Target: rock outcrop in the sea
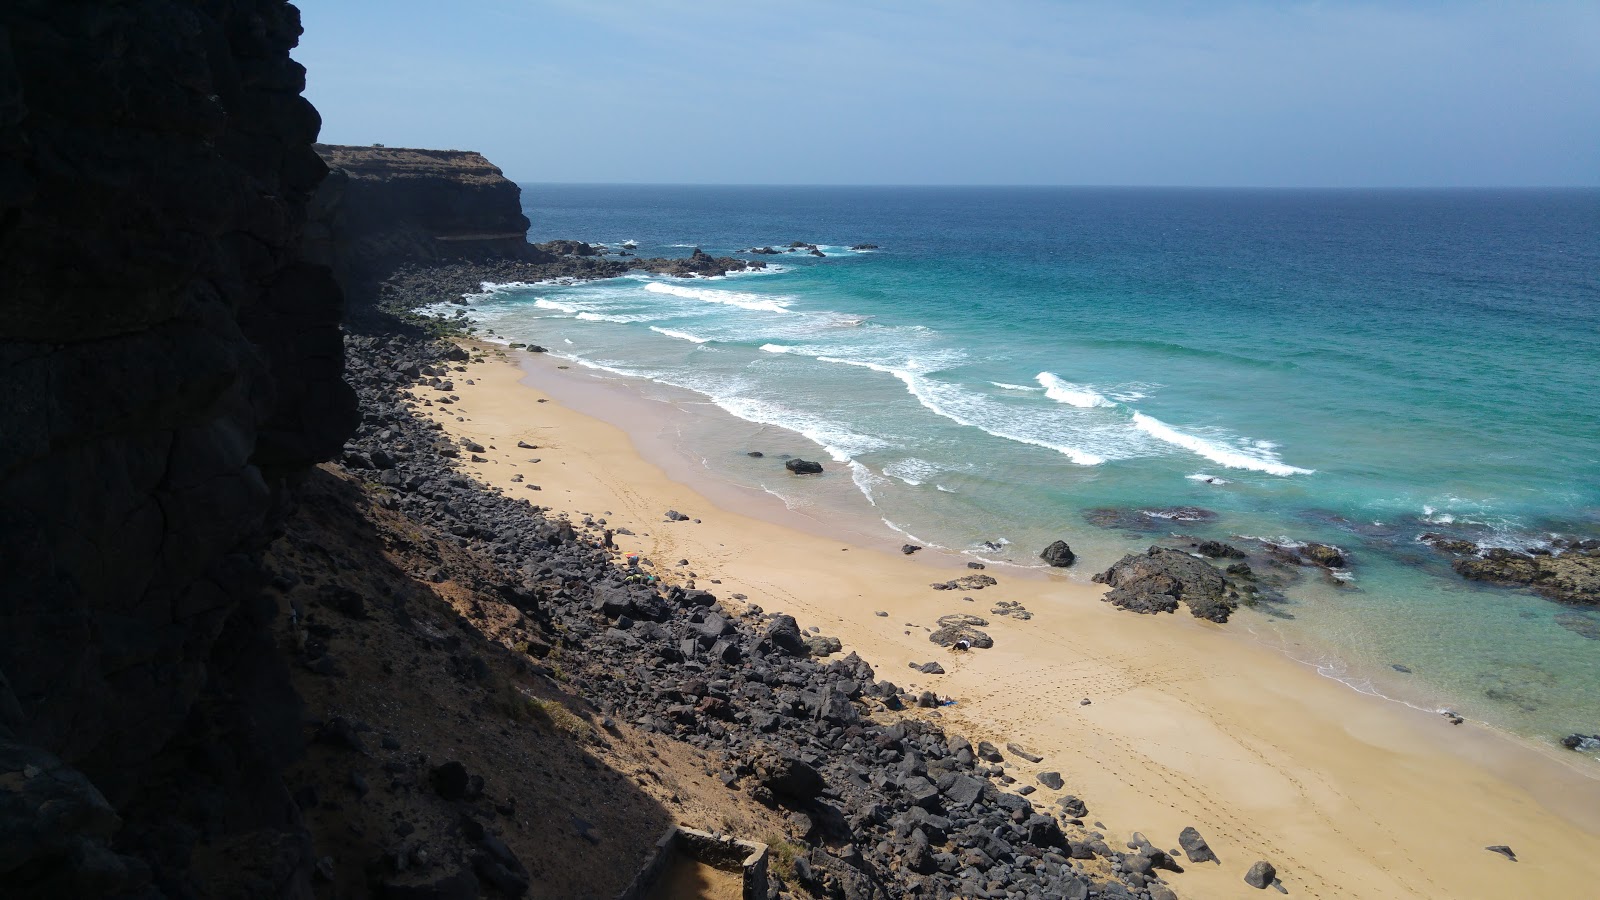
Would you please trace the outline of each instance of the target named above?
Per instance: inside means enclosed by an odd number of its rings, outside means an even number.
[[[731,257],[712,257],[696,246],[688,258],[652,258],[631,260],[630,267],[652,273],[684,277],[712,277],[721,276],[733,271],[744,271],[748,269],[766,269],[766,262],[752,261]]]
[[[512,259],[544,263],[561,254],[527,244],[528,221],[521,209],[520,188],[478,152],[319,144],[314,148],[332,171],[316,195],[313,222],[307,236],[307,251],[336,271],[342,283],[353,288],[380,279],[403,264],[422,264],[452,260]]]
[[[1192,506],[1133,508],[1101,507],[1084,510],[1083,515],[1086,522],[1097,527],[1135,532],[1156,532],[1170,530],[1180,523],[1202,522],[1215,520],[1218,516],[1214,511]]]
[[[1600,541],[1557,539],[1548,547],[1531,553],[1499,547],[1481,548],[1474,542],[1429,532],[1418,539],[1453,558],[1451,566],[1461,576],[1470,580],[1515,587],[1526,587],[1545,597],[1564,603],[1580,605],[1600,605]]]
[[[312,148],[321,120],[302,94],[305,71],[288,56],[301,31],[297,9],[281,0],[91,4],[16,0],[0,5],[0,571],[0,892],[9,896],[238,895],[256,878],[276,896],[309,896],[312,862],[304,830],[279,773],[299,746],[298,706],[268,632],[255,561],[288,497],[287,487],[307,466],[336,454],[355,423],[354,397],[342,381],[341,294],[329,270],[300,256],[308,203],[327,170]],[[260,836],[259,851],[201,877],[188,868],[198,834],[217,847],[246,832]]]
[[[1095,575],[1093,580],[1111,587],[1103,599],[1121,608],[1140,613],[1174,612],[1181,601],[1195,617],[1221,623],[1226,622],[1238,603],[1222,572],[1204,561],[1177,550],[1152,546],[1144,554],[1128,554],[1104,572]]]

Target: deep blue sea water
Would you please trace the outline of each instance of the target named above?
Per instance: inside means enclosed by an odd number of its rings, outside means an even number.
[[[1600,728],[1600,643],[1578,633],[1600,614],[1462,581],[1416,536],[1438,530],[1491,545],[1536,546],[1558,535],[1600,537],[1600,191],[1341,191],[1001,188],[574,186],[528,184],[522,193],[533,240],[635,241],[644,257],[816,242],[827,256],[768,255],[769,272],[710,280],[630,277],[586,284],[502,287],[474,299],[474,316],[505,339],[535,341],[587,365],[691,391],[712,411],[689,437],[715,473],[837,515],[867,519],[935,546],[1025,564],[1057,536],[1079,550],[1083,577],[1153,537],[1088,524],[1085,510],[1193,505],[1218,517],[1169,529],[1204,537],[1326,541],[1349,551],[1343,584],[1310,577],[1285,603],[1240,611],[1233,627],[1250,630],[1351,684],[1429,707],[1444,706],[1539,740]],[[750,448],[833,460],[823,481],[795,481]]]

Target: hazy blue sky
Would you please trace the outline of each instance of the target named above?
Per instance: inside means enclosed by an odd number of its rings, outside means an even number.
[[[793,2],[665,0],[300,0],[307,33],[295,57],[309,68],[308,95],[324,115],[324,141],[480,150],[518,181],[593,182],[1380,186],[1600,184],[1600,2],[1178,2],[1074,3],[1034,0]]]

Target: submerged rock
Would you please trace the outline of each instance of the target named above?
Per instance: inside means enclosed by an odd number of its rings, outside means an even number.
[[[1145,532],[1169,530],[1174,522],[1210,521],[1217,518],[1217,513],[1203,508],[1187,506],[1176,507],[1136,508],[1099,507],[1086,510],[1083,514],[1085,520],[1090,524],[1103,528]]]
[[[1554,620],[1558,625],[1583,637],[1593,640],[1600,640],[1600,619],[1592,615],[1578,612],[1566,612],[1555,615]]]
[[[1226,622],[1238,603],[1228,596],[1227,583],[1221,572],[1212,566],[1181,551],[1152,546],[1143,554],[1128,554],[1103,573],[1095,575],[1093,580],[1111,587],[1103,599],[1121,608],[1142,613],[1173,612],[1180,601],[1187,605],[1194,616],[1216,622]]]

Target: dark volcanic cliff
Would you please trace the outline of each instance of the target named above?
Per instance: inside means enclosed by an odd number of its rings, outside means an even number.
[[[311,147],[321,120],[302,94],[305,71],[288,57],[300,34],[299,11],[281,0],[136,0],[89,3],[10,0],[0,6],[0,573],[0,883],[6,896],[92,896],[151,884],[169,894],[296,896],[308,891],[307,840],[277,772],[295,749],[297,706],[265,628],[253,562],[298,471],[337,452],[355,422],[354,397],[341,380],[340,293],[328,269],[299,258],[308,201],[327,170]],[[258,834],[272,850],[231,860],[221,881],[197,881],[189,857],[199,833],[225,844],[230,834]]]
[[[315,149],[333,171],[317,193],[306,252],[333,267],[345,285],[362,285],[375,278],[381,278],[400,265],[455,260],[507,259],[540,262],[553,257],[526,242],[529,223],[521,210],[520,189],[482,155],[467,151],[345,146],[318,144]]]

